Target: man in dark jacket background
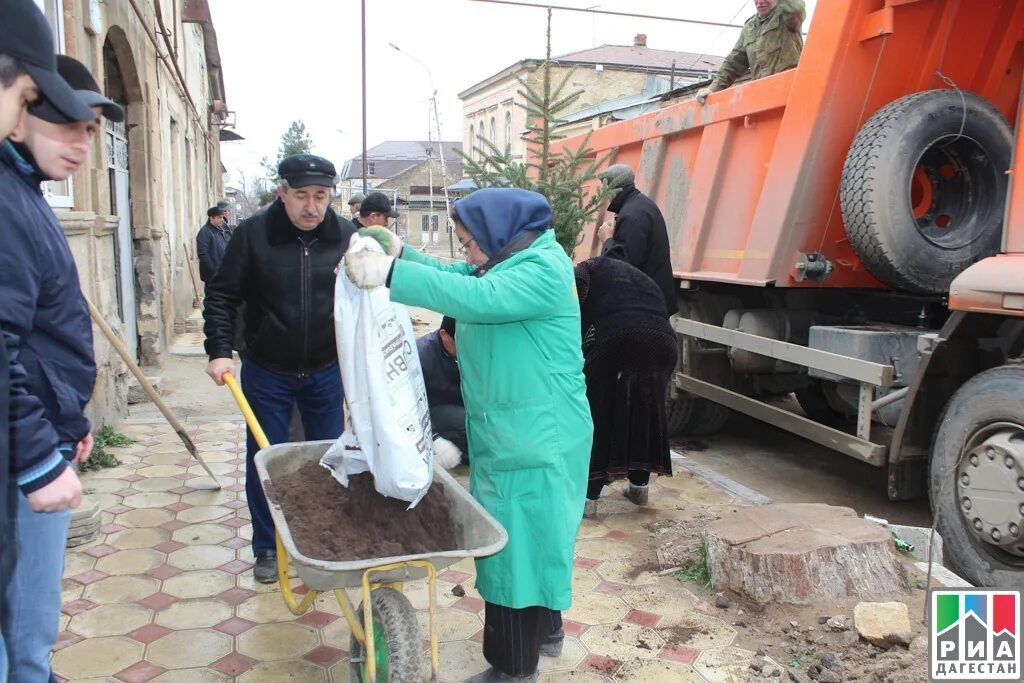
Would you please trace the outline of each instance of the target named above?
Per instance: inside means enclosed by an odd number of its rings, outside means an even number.
[[[461,386],[459,369],[456,359],[455,320],[445,315],[438,330],[428,333],[417,340],[417,349],[427,394],[434,439],[435,460],[445,469],[451,469],[459,464],[463,454],[467,453],[466,418]]]
[[[604,183],[620,189],[611,201],[607,210],[615,214],[614,224],[605,222],[598,230],[598,238],[602,245],[602,255],[624,261],[645,273],[654,280],[665,297],[667,314],[671,316],[678,311],[676,289],[671,262],[669,242],[665,221],[659,208],[652,200],[635,187],[633,170],[625,164],[614,164],[598,176]]]
[[[356,226],[330,209],[331,191],[337,179],[334,165],[326,159],[302,153],[285,158],[279,164],[278,198],[267,208],[239,224],[229,240],[223,260],[207,289],[204,311],[208,373],[219,386],[225,372],[235,372],[232,358],[237,310],[244,303],[244,331],[245,361],[241,387],[270,443],[288,442],[288,429],[293,406],[297,404],[307,440],[336,439],[343,431],[343,393],[335,339],[333,317],[335,269],[345,252]],[[246,493],[253,524],[254,575],[257,581],[270,584],[277,579],[274,526],[253,460],[258,447],[250,431],[247,435]]]
[[[227,224],[226,209],[219,206],[210,207],[207,212],[208,220],[198,231],[196,239],[196,252],[200,268],[200,278],[204,283],[208,287],[221,263],[231,234],[230,230]]]
[[[2,625],[12,681],[46,681],[51,679],[49,656],[58,634],[65,546],[71,510],[81,503],[81,486],[72,464],[88,458],[92,449],[91,425],[83,412],[94,391],[96,368],[93,355],[91,320],[82,294],[76,266],[62,229],[39,188],[43,180],[65,180],[89,158],[97,134],[103,130],[100,115],[123,121],[123,109],[102,95],[94,78],[82,63],[61,54],[56,66],[82,108],[70,114],[48,98],[34,105],[0,149],[0,201],[4,248],[0,253],[0,322],[10,367],[9,409],[13,467],[19,489],[16,528],[18,554],[9,581],[3,586]]]

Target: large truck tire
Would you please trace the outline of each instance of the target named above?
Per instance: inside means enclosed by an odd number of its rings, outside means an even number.
[[[732,412],[729,408],[686,392],[680,392],[676,399],[669,399],[667,407],[667,422],[669,434],[673,436],[706,436],[718,432],[727,422]]]
[[[930,499],[938,530],[943,540],[944,560],[949,567],[977,586],[1024,590],[1024,365],[1006,365],[980,373],[964,384],[948,402],[935,437],[930,465]]]
[[[949,89],[916,93],[891,102],[872,116],[856,135],[844,165],[840,189],[841,210],[848,238],[867,269],[881,281],[896,289],[925,294],[946,293],[952,280],[969,265],[999,251],[1013,142],[1012,130],[999,111],[977,94]]]

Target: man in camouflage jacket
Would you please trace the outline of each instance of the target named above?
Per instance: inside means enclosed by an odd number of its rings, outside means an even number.
[[[711,85],[698,91],[697,99],[703,105],[708,95],[714,92],[726,89],[749,70],[752,79],[762,78],[795,67],[799,60],[803,45],[801,29],[806,13],[804,0],[755,0],[756,15],[746,21],[734,48],[722,63]]]

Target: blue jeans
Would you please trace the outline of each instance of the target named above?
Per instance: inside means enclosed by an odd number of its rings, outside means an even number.
[[[246,357],[242,374],[242,389],[270,444],[287,443],[293,405],[297,404],[301,417],[306,439],[312,441],[338,438],[344,430],[344,398],[339,366],[335,364],[304,378],[278,373],[265,369]],[[246,480],[246,494],[253,527],[252,547],[254,554],[275,549],[275,528],[253,458],[259,449],[251,432],[247,429]]]
[[[46,683],[51,680],[49,657],[58,635],[61,600],[61,581],[64,568],[64,555],[71,514],[71,509],[46,513],[33,511],[24,495],[19,492],[16,524],[17,556],[9,584],[4,589],[0,627],[3,633],[2,639],[6,652],[10,681],[29,683]]]

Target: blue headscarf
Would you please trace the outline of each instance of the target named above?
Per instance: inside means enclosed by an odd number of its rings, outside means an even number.
[[[550,227],[552,211],[547,199],[539,193],[515,188],[487,188],[477,190],[455,203],[453,209],[459,220],[468,231],[486,255],[491,258],[523,232],[531,230],[544,231]]]

